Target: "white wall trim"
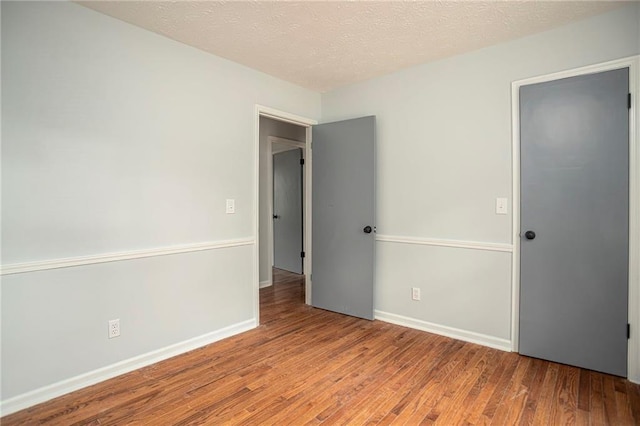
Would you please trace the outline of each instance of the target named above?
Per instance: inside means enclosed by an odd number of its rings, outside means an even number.
[[[259,284],[259,287],[260,289],[272,286],[273,284],[271,279],[263,281],[262,280]]]
[[[254,239],[250,238],[241,239],[218,241],[150,249],[111,253],[97,255],[73,257],[21,263],[2,265],[0,275],[6,275],[31,272],[45,270],[71,267],[144,258],[209,250],[242,246],[255,244]]]
[[[630,116],[630,190],[629,257],[630,261],[629,268],[629,322],[631,326],[631,337],[629,341],[628,364],[628,380],[640,384],[640,110],[639,106],[640,94],[640,54],[631,61],[630,72],[630,93],[632,93],[632,106]]]
[[[638,105],[640,98],[640,56],[634,56],[616,60],[512,82],[512,160],[513,224],[512,235],[514,257],[512,255],[512,303],[511,336],[512,350],[517,352],[519,341],[518,327],[519,323],[520,255],[520,239],[519,235],[520,223],[520,165],[519,88],[524,85],[539,83],[575,76],[600,72],[629,67],[629,89],[632,94],[632,106],[630,114],[629,151],[630,168],[629,203],[629,295],[628,320],[631,325],[631,337],[628,343],[628,380],[640,384],[640,186],[640,124],[640,109]]]
[[[274,252],[274,238],[273,209],[273,197],[274,193],[273,188],[273,157],[272,136],[267,136],[267,161],[266,165],[267,173],[267,212],[268,216],[267,235],[267,253],[268,263],[270,266],[268,273],[268,282],[271,284],[273,280]],[[262,282],[259,287],[262,288]]]
[[[395,324],[452,338],[493,348],[505,351],[511,351],[511,341],[483,334],[441,325],[417,319],[391,313],[375,310],[375,319]]]
[[[486,242],[468,241],[442,239],[426,238],[386,235],[378,234],[375,241],[397,243],[446,247],[479,250],[506,252],[511,253],[513,250],[512,244]]]
[[[306,198],[304,215],[305,227],[305,256],[304,260],[305,290],[305,302],[308,306],[312,304],[312,283],[311,279],[312,273],[312,260],[313,256],[312,247],[312,210],[313,203],[312,190],[313,168],[312,143],[312,128],[310,125],[306,130],[305,166],[304,182]]]
[[[254,136],[254,204],[253,208],[254,224],[253,232],[255,241],[253,261],[254,303],[254,317],[259,319],[259,291],[260,287],[259,274],[259,264],[260,256],[259,251],[260,207],[260,120],[261,116],[301,126],[306,127],[305,168],[305,194],[308,194],[308,202],[305,202],[305,258],[304,263],[305,285],[305,302],[310,305],[311,299],[311,290],[312,254],[311,250],[312,244],[311,219],[312,203],[311,199],[312,181],[312,163],[311,140],[312,135],[311,126],[319,123],[315,120],[307,118],[272,108],[256,104],[255,109]]]
[[[71,392],[112,378],[167,359],[207,345],[223,339],[253,329],[258,325],[255,318],[228,326],[216,331],[212,332],[144,354],[58,382],[5,400],[0,403],[0,414],[4,416]]]
[[[306,127],[317,124],[319,123],[317,121],[290,113],[282,111],[272,108],[259,105],[255,105],[259,116],[267,117],[272,119]]]
[[[267,138],[269,143],[271,144],[272,154],[276,153],[272,145],[276,144],[285,145],[291,149],[299,148],[306,149],[306,142],[303,142],[290,139],[273,136],[268,136]]]

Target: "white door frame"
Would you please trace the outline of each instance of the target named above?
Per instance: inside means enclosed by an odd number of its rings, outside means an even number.
[[[274,187],[273,178],[273,144],[285,145],[294,148],[302,148],[302,153],[306,169],[306,143],[274,136],[267,136],[267,162],[266,166],[267,172],[267,194],[268,192],[267,207],[269,217],[272,218],[274,213],[273,208]],[[267,230],[268,252],[269,265],[274,265],[274,231],[273,220],[270,220]],[[303,219],[303,232],[306,232],[307,226],[311,226],[306,222],[306,211],[309,206],[310,208],[311,200],[306,188],[304,187],[306,180],[303,174],[303,180],[302,184],[304,189],[303,194],[303,203],[305,215]],[[303,235],[304,244],[302,250],[305,251],[305,260],[303,264],[304,272],[306,276],[306,236]],[[269,269],[269,277],[268,281],[271,286],[273,283],[272,269]]]
[[[259,198],[260,192],[259,188],[260,180],[260,116],[301,126],[306,128],[305,161],[304,187],[305,192],[304,243],[305,257],[304,264],[305,286],[305,302],[310,305],[312,288],[310,278],[312,270],[312,260],[311,242],[312,238],[311,225],[311,209],[312,157],[311,150],[312,126],[319,123],[315,120],[311,119],[257,104],[255,106],[254,139],[254,223],[253,230],[255,242],[253,261],[253,287],[254,317],[257,325],[260,321],[259,298],[259,250],[260,244],[259,237],[260,203]]]
[[[512,268],[512,307],[511,330],[512,351],[517,352],[519,344],[520,260],[520,131],[519,90],[521,86],[581,75],[601,72],[623,68],[629,68],[629,90],[632,95],[632,105],[630,113],[629,130],[629,266],[628,322],[631,326],[631,336],[628,342],[628,379],[636,383],[640,383],[640,217],[640,149],[638,145],[640,140],[640,109],[637,104],[640,97],[640,55],[603,63],[512,82],[512,136],[513,216],[512,241],[513,245]]]

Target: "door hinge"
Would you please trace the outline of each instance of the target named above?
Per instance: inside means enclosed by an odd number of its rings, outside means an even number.
[[[300,255],[301,255],[301,258],[305,258],[305,253],[303,250]]]
[[[305,160],[301,158],[300,161],[300,165],[304,165],[305,164]]]
[[[631,109],[632,104],[631,101],[631,97],[632,97],[631,93],[628,93],[628,98],[627,96],[628,104],[628,109]]]
[[[627,339],[630,339],[631,335],[630,325],[628,322],[627,327]]]

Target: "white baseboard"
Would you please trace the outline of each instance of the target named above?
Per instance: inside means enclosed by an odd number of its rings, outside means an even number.
[[[167,359],[207,345],[231,336],[253,329],[258,326],[256,318],[234,324],[216,331],[175,344],[150,352],[83,374],[22,394],[0,402],[0,415],[4,416],[77,390],[106,380]]]
[[[270,280],[264,280],[266,281],[261,281],[259,284],[259,288],[263,288],[268,287],[272,285],[272,281]]]
[[[474,332],[436,324],[421,320],[381,311],[375,310],[375,319],[395,324],[436,334],[464,341],[489,347],[505,351],[511,351],[511,344],[510,340],[498,338]]]

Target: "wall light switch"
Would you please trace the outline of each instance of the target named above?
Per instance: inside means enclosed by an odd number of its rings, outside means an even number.
[[[234,214],[235,212],[235,200],[233,199],[226,199],[226,213],[229,214]]]
[[[420,288],[414,288],[416,287],[412,288],[412,300],[419,301],[421,300]]]
[[[508,214],[508,210],[507,205],[508,205],[507,198],[496,198],[496,214],[501,214],[505,215]]]

